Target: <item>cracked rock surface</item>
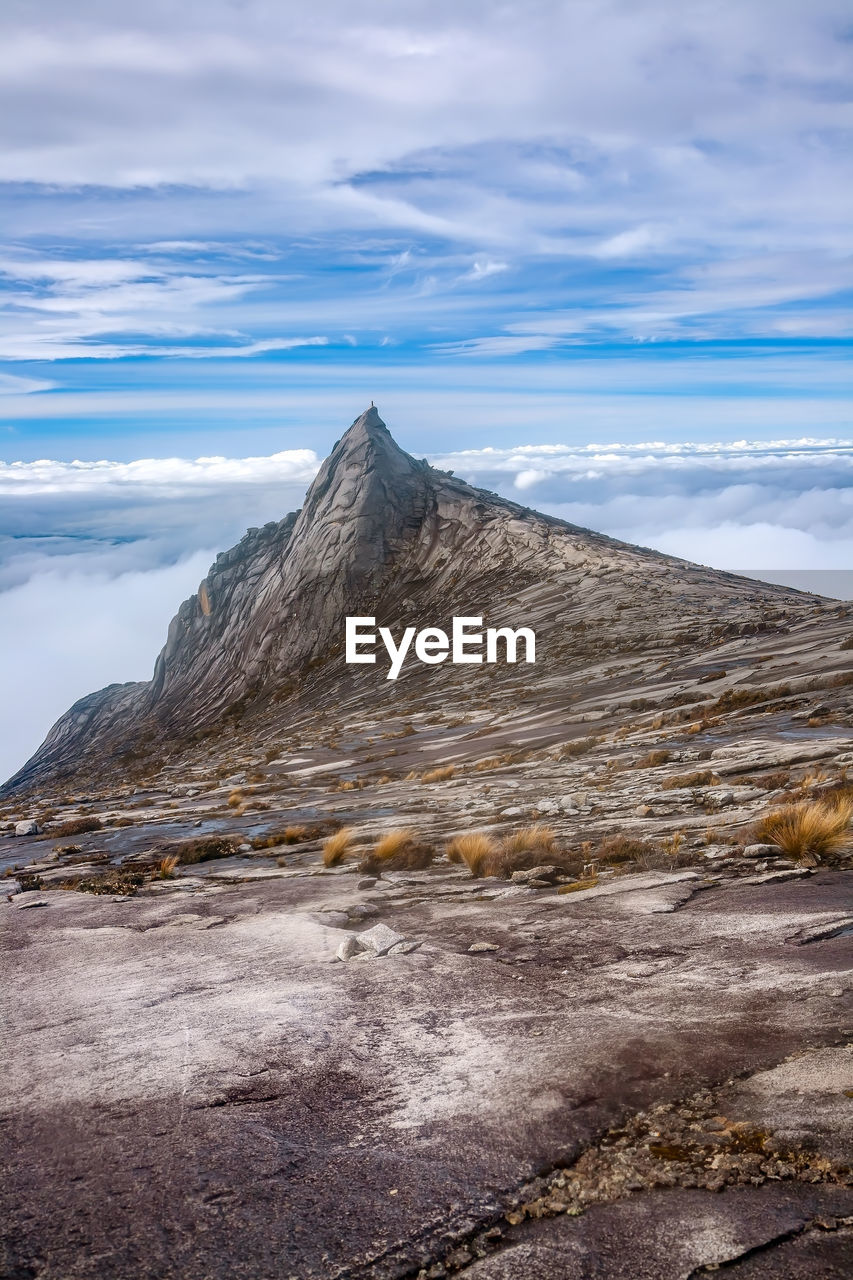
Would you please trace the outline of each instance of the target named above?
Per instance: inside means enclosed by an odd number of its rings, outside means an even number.
[[[623,877],[623,893],[560,895],[555,887],[506,896],[441,865],[371,890],[382,928],[422,941],[419,950],[330,964],[346,930],[317,922],[325,905],[363,897],[354,877],[314,871],[257,883],[186,878],[145,889],[129,901],[54,890],[40,912],[0,908],[13,1062],[4,1093],[6,1275],[68,1277],[405,1276],[470,1268],[479,1276],[681,1275],[730,1253],[783,1234],[794,1252],[851,1248],[847,1226],[795,1243],[789,1232],[814,1219],[853,1215],[844,1162],[850,1151],[853,1063],[843,1045],[851,1022],[849,949],[841,936],[794,947],[786,940],[838,915],[840,876],[830,871],[773,887],[674,879],[692,890],[664,915],[643,906],[674,883],[665,872]],[[579,1159],[596,1189],[581,1206],[562,1190],[529,1187],[544,1170],[560,1168],[564,1189]],[[670,1237],[684,1237],[668,1272],[653,1267]],[[622,1129],[630,1157],[614,1163],[613,1135]],[[523,1206],[551,1198],[550,1217]],[[486,941],[499,950],[470,954],[470,945]]]

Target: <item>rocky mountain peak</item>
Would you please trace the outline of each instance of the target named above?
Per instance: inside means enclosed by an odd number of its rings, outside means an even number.
[[[296,560],[311,562],[323,577],[336,574],[342,557],[346,562],[345,576],[352,587],[352,575],[377,570],[413,522],[421,517],[425,507],[430,467],[406,454],[396,443],[373,404],[359,416],[333,448],[309,490],[295,527],[292,554]]]
[[[76,774],[95,758],[121,761],[138,753],[139,741],[151,743],[161,759],[185,749],[200,736],[225,729],[249,710],[259,733],[287,718],[291,698],[316,706],[318,697],[335,706],[344,697],[364,698],[373,706],[398,696],[378,668],[350,667],[343,660],[344,619],[351,615],[375,616],[379,626],[445,627],[454,615],[483,616],[486,626],[535,626],[542,669],[534,682],[522,668],[478,670],[430,667],[414,675],[429,685],[428,699],[467,694],[480,698],[496,696],[501,682],[514,682],[540,697],[560,697],[578,661],[652,648],[667,654],[711,636],[727,618],[731,627],[754,626],[791,593],[697,567],[579,528],[474,487],[409,455],[397,445],[373,404],[354,421],[323,464],[300,511],[247,533],[236,546],[219,555],[195,595],[180,605],[150,682],[114,686],[81,700],[53,727],[42,747],[7,786],[24,786],[56,774]]]

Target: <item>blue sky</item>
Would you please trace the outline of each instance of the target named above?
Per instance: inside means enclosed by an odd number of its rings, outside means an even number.
[[[730,438],[849,429],[853,209],[851,171],[853,40],[849,5],[835,0],[723,0],[685,5],[667,0],[574,0],[570,3],[324,3],[318,10],[271,3],[36,2],[9,6],[0,22],[2,86],[0,297],[0,417],[4,457],[134,456],[137,452],[258,451],[309,434],[328,444],[371,391],[397,429],[427,448],[490,431],[501,445],[524,439]]]
[[[853,557],[853,498],[850,347],[853,336],[853,24],[848,0],[505,0],[326,0],[312,7],[251,0],[35,1],[4,6],[0,22],[0,653],[16,687],[0,690],[16,726],[29,705],[35,738],[70,700],[104,679],[147,677],[167,621],[214,553],[249,525],[298,504],[319,458],[372,398],[402,445],[523,500],[627,538],[725,567],[847,568]],[[59,599],[66,603],[63,643],[34,648]]]

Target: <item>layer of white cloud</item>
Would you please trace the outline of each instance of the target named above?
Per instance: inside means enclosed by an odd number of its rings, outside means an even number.
[[[0,702],[3,730],[0,734],[0,780],[6,780],[35,751],[53,722],[78,698],[114,682],[149,679],[170,620],[181,600],[197,588],[213,556],[202,550],[170,566],[113,574],[98,567],[97,557],[70,572],[51,567],[44,558],[38,571],[21,585],[0,594]]]

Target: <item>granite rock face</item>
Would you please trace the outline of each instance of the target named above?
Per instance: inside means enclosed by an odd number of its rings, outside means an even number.
[[[565,675],[585,653],[630,652],[645,642],[668,648],[692,632],[737,635],[769,629],[780,610],[805,617],[814,607],[814,597],[700,568],[581,529],[471,486],[406,454],[396,444],[373,406],[354,422],[321,468],[300,511],[247,533],[235,547],[219,555],[195,595],[183,603],[172,621],[151,681],[110,686],[77,702],[51,730],[41,748],[2,790],[7,793],[116,767],[146,751],[161,762],[173,758],[195,738],[221,730],[229,716],[254,716],[258,737],[287,719],[287,708],[300,699],[343,696],[362,687],[369,699],[394,697],[381,678],[359,684],[343,657],[344,618],[355,613],[376,616],[379,625],[446,625],[454,614],[483,614],[486,624],[536,627],[538,674]],[[522,663],[513,668],[477,670],[481,688],[499,679],[519,687],[530,683],[529,670]],[[408,674],[428,685],[434,670],[421,668]],[[553,697],[553,684],[536,679],[545,699]]]

